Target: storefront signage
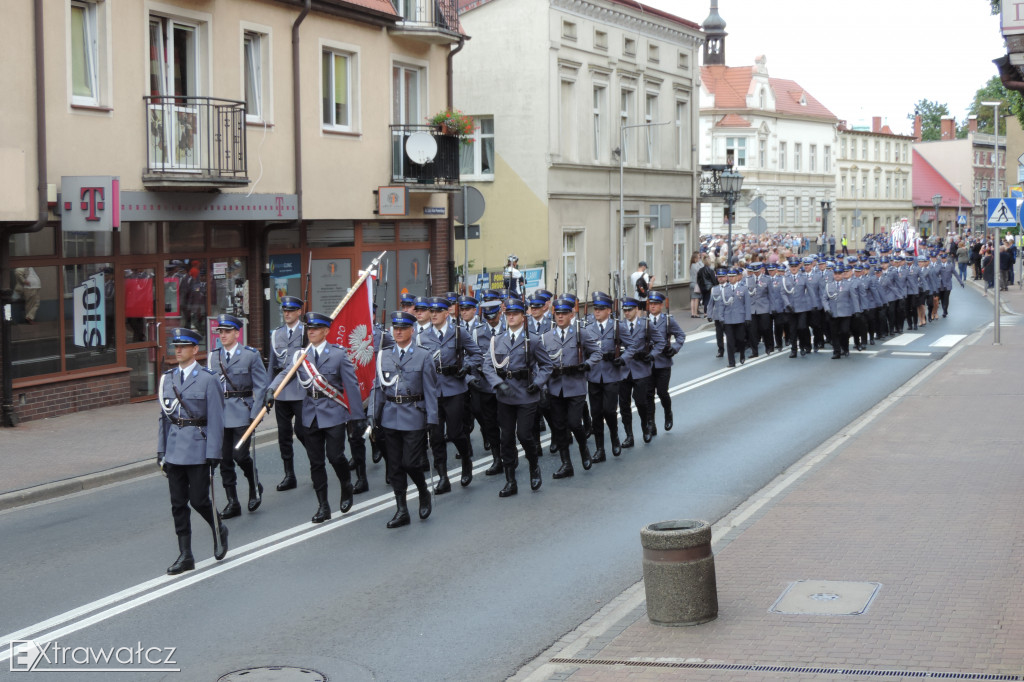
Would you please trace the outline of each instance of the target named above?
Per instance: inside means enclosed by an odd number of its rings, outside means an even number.
[[[206,193],[167,193],[136,191],[127,191],[120,194],[120,219],[124,221],[277,221],[297,219],[298,215],[296,194],[256,194],[248,195],[237,193],[210,194]]]
[[[406,216],[408,213],[408,192],[406,187],[402,186],[382,186],[378,188],[378,214],[382,216]]]
[[[106,343],[104,273],[98,273],[83,281],[80,285],[74,288],[73,295],[73,321],[74,333],[73,342],[75,346],[86,348],[103,347]]]
[[[1024,33],[1024,1],[1018,0],[1003,0],[1001,4],[1001,30],[1003,35]]]
[[[63,229],[67,231],[109,231],[120,226],[120,217],[119,178],[115,176],[62,176],[60,211]]]
[[[426,206],[423,210],[424,215],[438,215],[442,216],[445,215],[446,211],[445,207],[441,206],[436,207],[432,206]]]
[[[475,275],[475,291],[479,291],[483,289],[504,289],[504,271],[495,271]],[[525,293],[531,293],[537,289],[545,287],[545,268],[541,267],[535,268],[526,268],[521,270],[525,283]],[[470,281],[474,282],[474,277],[472,274]]]

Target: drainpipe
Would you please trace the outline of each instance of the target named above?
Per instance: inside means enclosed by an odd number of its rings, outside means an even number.
[[[3,384],[0,399],[0,426],[13,427],[18,423],[13,406],[13,393],[10,308],[13,292],[5,286],[9,281],[9,239],[11,234],[40,232],[46,224],[48,217],[47,188],[47,172],[45,102],[45,73],[43,31],[43,0],[34,0],[34,63],[36,82],[35,100],[37,137],[36,144],[38,207],[38,217],[35,222],[24,225],[12,225],[0,228],[0,304],[3,312],[0,323]]]
[[[460,34],[458,45],[452,49],[447,57],[446,74],[446,106],[450,109],[454,109],[453,64],[453,58],[464,48],[466,37]],[[449,193],[447,212],[449,217],[448,224],[449,255],[454,254],[454,213],[457,196],[461,201],[461,194]],[[456,290],[452,282],[448,282],[448,290]],[[468,286],[468,272],[464,272],[463,277]],[[460,292],[468,295],[468,289]],[[464,264],[468,267],[468,261]],[[468,224],[465,229],[468,230]]]

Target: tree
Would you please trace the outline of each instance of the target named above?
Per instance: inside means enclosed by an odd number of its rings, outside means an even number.
[[[972,103],[967,112],[967,116],[976,115],[978,119],[978,131],[990,134],[994,132],[993,119],[994,107],[981,105],[986,101],[999,101],[1001,113],[1015,115],[1024,127],[1024,99],[1019,92],[1008,91],[1002,84],[998,75],[991,77],[987,83],[976,92]],[[957,137],[965,137],[966,133],[962,134]],[[1005,135],[1002,124],[1000,127]]]
[[[915,119],[915,115],[920,115],[922,120],[922,141],[936,141],[941,139],[941,118],[950,116],[948,106],[944,103],[934,102],[926,99],[922,99],[915,104],[914,113],[908,114],[907,118],[912,121]]]

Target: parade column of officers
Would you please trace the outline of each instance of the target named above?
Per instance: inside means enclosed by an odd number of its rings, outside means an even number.
[[[856,350],[864,350],[875,341],[926,325],[931,320],[947,317],[953,278],[963,287],[964,283],[944,250],[915,256],[882,249],[878,258],[865,252],[847,258],[819,257],[790,258],[786,264],[752,263],[744,268],[717,269],[718,285],[712,289],[706,316],[715,323],[718,357],[728,353],[728,367],[735,367],[737,352],[742,365],[747,357],[757,357],[762,343],[767,354],[790,347],[789,358],[802,357],[830,346],[833,360],[849,356],[851,335]]]
[[[385,461],[385,480],[394,492],[397,509],[387,528],[410,524],[406,493],[410,478],[417,489],[420,520],[431,516],[431,496],[451,492],[446,449],[451,442],[461,463],[461,487],[473,481],[473,450],[469,435],[478,422],[486,449],[495,456],[485,475],[505,475],[499,497],[517,495],[518,442],[526,453],[531,491],[542,486],[540,432],[551,427],[551,450],[562,458],[555,480],[573,476],[572,446],[574,439],[583,470],[606,460],[606,432],[613,457],[634,445],[632,406],[635,402],[644,443],[656,436],[654,397],[660,398],[666,432],[674,425],[668,388],[673,361],[686,339],[661,292],[651,291],[646,302],[593,292],[589,314],[584,315],[576,296],[539,290],[525,301],[498,290],[484,290],[478,299],[454,294],[429,298],[402,295],[401,308],[390,315],[390,331],[379,325],[374,330],[376,380],[366,405],[361,400],[355,369],[344,348],[326,341],[332,318],[317,312],[302,314],[303,300],[285,296],[280,303],[285,324],[272,332],[269,369],[254,348],[237,344],[242,320],[222,313],[216,322],[221,346],[209,353],[206,368],[195,361],[201,339],[193,329],[175,329],[172,336],[178,367],[161,376],[157,463],[167,478],[180,555],[167,572],[171,575],[194,569],[189,504],[220,534],[219,560],[227,552],[227,527],[218,522],[241,514],[235,469],[240,468],[248,485],[247,511],[260,509],[263,490],[248,443],[234,447],[264,406],[274,411],[284,474],[277,491],[296,489],[293,438],[306,449],[317,506],[312,523],[330,520],[328,462],[339,480],[341,514],[351,510],[354,494],[368,491],[365,435],[369,433],[374,462]],[[226,505],[220,512],[213,507],[214,472],[219,466]],[[282,383],[304,348],[310,351],[289,383]],[[353,458],[344,457],[346,439]],[[426,479],[437,475],[432,491]],[[626,436],[620,441],[619,416]]]

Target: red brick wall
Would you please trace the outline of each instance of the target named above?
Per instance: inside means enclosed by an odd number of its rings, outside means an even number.
[[[18,419],[24,421],[53,417],[96,408],[129,403],[129,372],[84,379],[64,380],[57,380],[49,384],[24,388],[14,388],[13,395],[14,409]]]
[[[448,220],[437,220],[431,236],[431,250],[430,248],[432,291],[432,295],[442,295],[449,290],[448,274],[448,263],[451,257],[451,227]]]

